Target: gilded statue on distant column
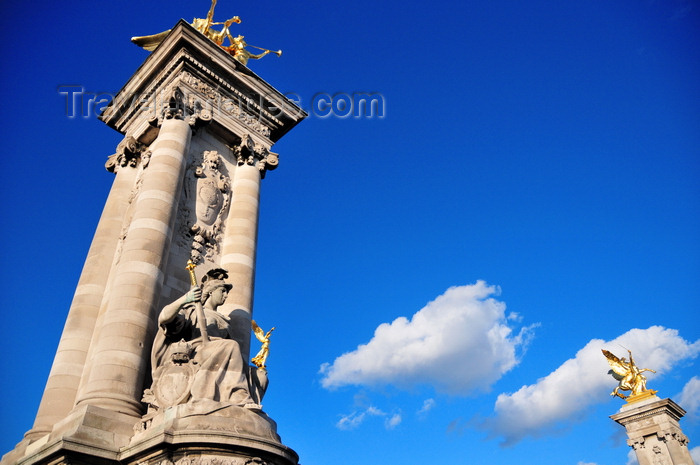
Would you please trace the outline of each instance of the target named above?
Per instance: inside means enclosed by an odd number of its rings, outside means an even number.
[[[619,381],[619,385],[611,392],[611,396],[617,396],[630,402],[636,396],[646,393],[651,396],[657,392],[646,388],[646,383],[647,379],[642,373],[646,371],[656,373],[654,370],[646,368],[640,369],[635,363],[632,356],[632,352],[628,349],[629,357],[629,362],[624,357],[619,358],[607,350],[602,350],[611,368],[608,373],[612,375],[615,379]],[[628,397],[618,391],[620,390],[632,392]]]
[[[231,34],[229,29],[231,25],[235,23],[240,24],[241,20],[238,16],[234,16],[230,19],[223,22],[213,22],[214,10],[218,0],[213,0],[206,18],[194,18],[191,24],[194,28],[228,53],[241,63],[246,65],[249,59],[259,59],[270,53],[281,56],[282,50],[275,51],[249,45],[243,40],[244,36],[240,35],[234,38]],[[170,32],[170,29],[157,34],[146,36],[131,37],[131,41],[137,45],[149,51],[155,50]],[[245,47],[251,47],[264,51],[258,55],[254,54],[245,49]],[[216,25],[223,25],[222,30],[217,30],[212,27]],[[223,44],[227,38],[231,44],[227,45]]]
[[[254,320],[251,320],[251,325],[254,333],[257,339],[262,343],[262,347],[256,356],[251,359],[252,363],[259,368],[264,369],[266,368],[266,360],[269,354],[269,345],[272,331],[274,331],[275,327],[273,327],[266,333],[260,328]]]

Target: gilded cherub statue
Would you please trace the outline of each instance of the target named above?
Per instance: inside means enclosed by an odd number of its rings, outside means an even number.
[[[657,373],[653,370],[647,368],[639,369],[633,359],[631,351],[628,348],[629,358],[628,362],[624,357],[619,358],[607,350],[602,350],[611,368],[608,373],[612,375],[615,379],[619,381],[619,385],[611,392],[611,396],[617,396],[623,399],[627,399],[648,391],[656,393],[646,388],[646,378],[642,373],[646,371]],[[620,390],[632,392],[628,397],[618,391]]]
[[[270,53],[275,53],[278,57],[282,55],[282,50],[274,51],[259,47],[248,45],[244,40],[244,36],[240,35],[235,38],[231,37],[229,33],[230,46],[222,47],[225,50],[230,54],[238,61],[247,66],[248,59],[259,59]],[[253,47],[263,51],[263,53],[255,55],[244,48],[246,47]]]
[[[257,339],[262,343],[262,347],[256,356],[251,359],[251,362],[259,368],[265,369],[266,360],[269,354],[269,346],[271,334],[275,327],[273,327],[266,333],[260,328],[254,320],[251,320],[251,325],[254,333]]]
[[[194,28],[220,47],[233,56],[239,62],[246,65],[249,59],[258,59],[270,53],[281,56],[282,50],[274,51],[246,44],[241,35],[234,38],[229,31],[230,26],[235,23],[241,23],[240,17],[235,16],[224,22],[213,22],[214,10],[218,0],[213,0],[206,18],[194,18],[191,24]],[[172,30],[168,30],[157,34],[146,36],[131,37],[131,41],[137,45],[149,51],[155,50],[170,32]],[[245,50],[246,46],[258,49],[263,50],[263,53],[257,55]],[[216,25],[223,25],[222,30],[217,30],[212,27]],[[227,38],[231,44],[227,45],[223,44]]]

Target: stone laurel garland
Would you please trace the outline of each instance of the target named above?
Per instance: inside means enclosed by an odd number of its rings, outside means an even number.
[[[184,457],[174,461],[169,459],[165,459],[154,462],[148,461],[138,462],[138,465],[272,465],[271,463],[257,457],[253,458],[232,457],[228,458],[212,457]]]

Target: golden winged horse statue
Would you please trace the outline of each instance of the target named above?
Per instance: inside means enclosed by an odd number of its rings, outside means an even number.
[[[241,35],[234,38],[231,34],[229,29],[232,24],[241,22],[239,17],[235,16],[224,22],[213,22],[214,10],[218,0],[213,0],[206,18],[194,18],[191,24],[194,28],[235,58],[238,61],[246,65],[249,59],[258,59],[270,53],[281,56],[282,52],[281,50],[274,51],[250,45],[246,43]],[[170,29],[154,35],[131,37],[132,42],[148,51],[154,51],[171,31]],[[245,50],[245,46],[263,50],[263,53],[257,55]],[[211,26],[223,25],[222,30],[217,30]],[[224,45],[225,39],[229,39],[229,45]]]
[[[640,369],[635,363],[632,356],[632,352],[628,349],[629,357],[629,362],[624,357],[619,358],[610,352],[603,349],[602,351],[611,369],[608,373],[612,375],[615,379],[619,381],[619,385],[611,392],[611,396],[617,396],[624,399],[649,391],[646,387],[646,378],[642,373],[647,371],[656,373],[654,370],[646,368]],[[628,397],[618,391],[620,390],[632,392]]]

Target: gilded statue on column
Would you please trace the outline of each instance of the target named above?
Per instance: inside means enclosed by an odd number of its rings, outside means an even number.
[[[255,320],[251,320],[251,325],[254,333],[259,342],[263,343],[262,344],[261,348],[256,356],[251,359],[252,363],[259,368],[266,369],[266,361],[269,354],[269,347],[271,335],[275,328],[274,326],[266,333],[258,326]]]
[[[625,357],[619,358],[607,350],[601,350],[611,368],[608,373],[612,375],[615,379],[619,381],[619,385],[611,392],[611,396],[616,396],[629,401],[633,400],[633,397],[646,393],[652,395],[657,392],[646,388],[646,384],[647,378],[641,373],[649,371],[656,374],[654,370],[646,368],[641,369],[636,365],[632,356],[632,352],[628,349],[629,358],[628,362]],[[632,391],[628,397],[618,391]]]
[[[194,28],[228,53],[241,63],[247,65],[248,59],[259,59],[271,53],[281,56],[282,50],[275,51],[255,46],[249,45],[244,41],[244,37],[241,34],[234,38],[230,32],[230,27],[235,23],[240,25],[241,21],[237,15],[223,22],[214,22],[214,10],[218,0],[213,0],[206,18],[194,18],[191,24]],[[168,30],[157,34],[145,36],[132,37],[131,41],[137,45],[149,51],[153,51],[160,45],[170,32],[172,30]],[[250,47],[263,51],[263,53],[257,54],[253,54],[245,48]],[[217,30],[212,26],[223,25],[222,30]],[[227,38],[230,43],[227,45],[223,45]]]

